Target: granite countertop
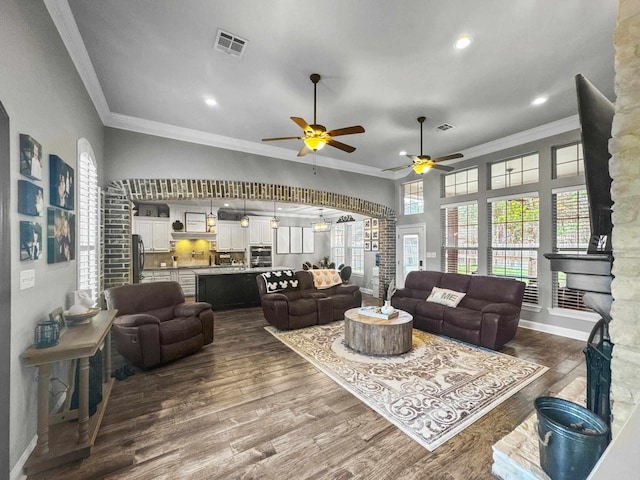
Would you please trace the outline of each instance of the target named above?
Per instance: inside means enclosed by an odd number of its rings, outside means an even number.
[[[156,271],[179,270],[185,270],[208,269],[213,269],[236,268],[247,268],[242,265],[210,265],[212,266],[204,265],[189,265],[187,266],[182,266],[174,267],[170,266],[164,267],[145,267],[142,271]]]
[[[285,267],[255,267],[239,266],[235,266],[227,267],[220,268],[220,267],[199,268],[195,270],[195,275],[211,275],[224,274],[247,273],[262,273],[270,271],[285,270],[291,268]]]

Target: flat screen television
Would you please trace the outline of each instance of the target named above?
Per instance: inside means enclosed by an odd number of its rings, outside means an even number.
[[[584,160],[585,179],[590,212],[591,232],[591,237],[587,253],[611,253],[612,214],[611,184],[612,180],[609,174],[609,163],[610,155],[608,147],[614,114],[614,105],[592,84],[581,74],[575,76]]]

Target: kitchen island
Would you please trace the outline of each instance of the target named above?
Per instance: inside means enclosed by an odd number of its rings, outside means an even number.
[[[257,275],[268,271],[285,270],[289,268],[285,267],[253,268],[237,267],[195,269],[196,279],[196,301],[202,301],[210,303],[214,311],[260,306],[260,297],[256,280]]]

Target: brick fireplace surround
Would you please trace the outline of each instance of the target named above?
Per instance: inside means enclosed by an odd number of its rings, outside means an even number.
[[[612,283],[613,303],[611,313],[610,335],[614,345],[612,363],[612,390],[613,434],[614,438],[635,406],[640,402],[640,211],[640,113],[640,0],[619,0],[617,23],[614,31],[615,63],[615,90],[616,94],[615,113],[609,149],[612,155],[610,162],[610,173],[613,180],[611,191],[613,203],[613,249],[614,259],[612,272],[615,277]]]

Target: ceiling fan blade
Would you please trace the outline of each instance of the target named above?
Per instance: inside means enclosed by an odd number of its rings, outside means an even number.
[[[307,146],[305,143],[302,148],[300,150],[297,155],[299,157],[304,156],[309,153],[311,153],[314,151],[308,147]]]
[[[405,155],[409,158],[415,163],[420,163],[431,160],[431,157],[427,155],[419,155],[421,156],[413,155]]]
[[[329,145],[344,151],[348,153],[351,153],[356,150],[356,148],[332,139],[331,139],[326,143]]]
[[[448,172],[454,170],[454,167],[442,165],[434,164],[429,168],[433,169],[440,170]]]
[[[348,127],[332,130],[328,132],[327,131],[328,135],[333,137],[335,136],[355,134],[364,133],[365,129],[361,126],[357,125],[359,126],[354,126]]]
[[[430,159],[434,162],[443,161],[452,159],[461,158],[463,157],[463,154],[459,153],[455,153],[455,154],[448,155],[441,157]]]
[[[394,167],[381,170],[383,171],[398,171],[403,169],[412,167],[413,165],[412,163],[411,165],[407,165],[396,167]]]
[[[290,117],[293,122],[295,123],[306,132],[308,131],[313,132],[313,130],[305,120],[299,117]]]
[[[303,137],[276,137],[274,138],[263,138],[262,141],[271,141],[286,140],[303,139]]]

